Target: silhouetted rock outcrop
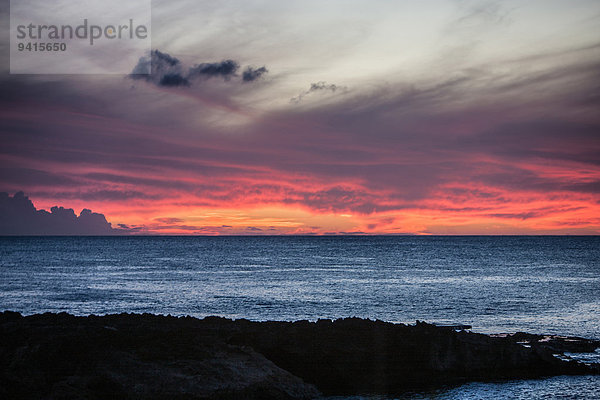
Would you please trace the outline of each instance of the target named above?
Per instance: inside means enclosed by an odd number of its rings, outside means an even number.
[[[525,345],[541,347],[553,352],[554,353],[563,353],[565,352],[580,353],[594,352],[596,348],[600,348],[600,340],[594,340],[577,337],[570,337],[555,335],[540,335],[521,332],[514,333],[516,334],[507,335],[508,338],[516,343]]]
[[[459,332],[422,323],[413,326],[357,319],[286,322],[254,322],[213,317],[202,319],[127,314],[104,316],[75,317],[67,314],[47,314],[24,317],[16,313],[0,313],[0,398],[96,398],[151,399],[157,398],[194,399],[305,399],[317,397],[319,391],[326,394],[392,393],[425,386],[504,378],[525,378],[564,374],[592,374],[599,370],[572,361],[568,362],[553,357],[552,351],[541,346],[523,347],[511,337],[494,337],[466,332]]]

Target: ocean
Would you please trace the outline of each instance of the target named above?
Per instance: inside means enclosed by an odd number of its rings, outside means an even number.
[[[316,320],[320,318],[360,317],[400,323],[413,323],[417,320],[440,324],[469,324],[474,332],[489,333],[525,332],[568,335],[600,339],[600,237],[544,236],[441,236],[231,237],[133,237],[0,237],[0,309],[17,311],[26,314],[64,311],[78,315],[131,312],[179,315],[202,317],[214,315],[255,320]],[[425,393],[412,393],[408,398],[460,399],[483,398],[590,398],[600,391],[599,377],[557,377],[542,380],[471,384]]]

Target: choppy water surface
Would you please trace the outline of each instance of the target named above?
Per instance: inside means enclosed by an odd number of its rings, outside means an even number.
[[[472,324],[474,331],[492,333],[522,331],[574,335],[600,339],[600,237],[79,237],[0,238],[0,308],[28,313],[65,311],[79,315],[130,312],[144,312],[202,317],[212,315],[259,320],[295,320],[355,316],[389,321],[414,323],[417,319],[430,322]],[[461,387],[462,398],[476,398],[479,385]],[[493,384],[482,384],[486,390],[495,390]],[[454,398],[451,390],[439,398]],[[515,390],[526,381],[518,381],[511,387]]]
[[[404,396],[396,397],[374,396],[330,397],[323,398],[323,400],[454,400],[480,400],[484,399],[503,400],[542,400],[567,400],[600,399],[600,377],[594,376],[560,376],[536,380],[515,380],[491,383],[482,383],[478,382],[470,383],[453,388],[448,388],[425,392],[408,393]]]

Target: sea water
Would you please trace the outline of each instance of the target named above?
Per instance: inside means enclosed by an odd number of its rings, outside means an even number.
[[[276,237],[8,237],[0,238],[0,308],[26,314],[64,311],[78,315],[130,312],[181,315],[201,317],[212,315],[255,320],[316,320],[320,318],[360,317],[400,323],[413,323],[417,320],[441,324],[470,324],[475,332],[498,333],[523,331],[535,333],[571,335],[600,339],[600,237],[498,236],[431,237],[411,236]],[[536,381],[471,384],[434,393],[412,394],[416,398],[456,399],[462,398],[545,398],[546,391],[556,393],[557,381],[567,391],[562,398],[590,398],[589,390],[600,393],[600,380],[594,377],[567,377]],[[530,389],[540,396],[531,397]]]

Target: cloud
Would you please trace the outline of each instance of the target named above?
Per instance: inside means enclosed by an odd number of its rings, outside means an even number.
[[[362,214],[371,214],[377,212],[393,210],[398,210],[404,208],[399,202],[390,202],[391,198],[384,201],[375,193],[370,193],[363,188],[359,189],[340,187],[338,186],[316,191],[296,193],[287,201],[290,203],[296,202],[312,209],[324,212],[343,212],[350,211]],[[300,198],[296,198],[299,194]]]
[[[188,86],[190,85],[188,79],[176,73],[173,73],[169,74],[163,75],[159,82],[159,85],[164,86],[169,86],[173,87],[180,86]]]
[[[208,78],[215,77],[222,77],[226,80],[230,79],[231,77],[235,75],[240,66],[236,61],[230,60],[224,60],[220,62],[210,63],[201,63],[189,68],[188,78],[192,79],[196,77],[204,77]]]
[[[124,201],[137,199],[152,200],[158,200],[165,197],[161,195],[151,194],[135,190],[116,190],[112,189],[104,190],[97,190],[93,189],[88,191],[58,192],[60,191],[35,191],[36,197],[49,197],[57,199],[71,199],[89,201]]]
[[[152,50],[150,58],[146,57],[141,57],[130,75],[138,75],[142,78],[146,75],[155,75],[164,71],[165,69],[174,68],[180,65],[180,61],[176,58],[172,57],[168,54],[156,50]]]
[[[107,235],[123,233],[123,230],[114,229],[103,214],[95,213],[88,209],[83,209],[78,217],[73,210],[55,206],[51,208],[51,213],[44,210],[37,210],[29,198],[22,192],[18,192],[13,196],[3,192],[0,196],[0,235]]]
[[[171,224],[179,224],[184,222],[184,220],[179,218],[167,217],[163,218],[154,218],[154,220],[168,225]]]
[[[136,226],[120,223],[116,225],[122,230],[128,231],[129,233],[140,232],[144,230],[144,227],[142,226]]]
[[[170,87],[179,86],[189,86],[189,82],[183,73],[183,68],[180,60],[158,50],[152,50],[150,57],[141,57],[130,75],[131,79],[141,79],[154,83],[159,86],[166,86]]]
[[[600,180],[588,177],[577,182],[578,177],[574,176],[556,177],[546,177],[535,171],[509,166],[505,166],[494,171],[478,175],[472,175],[472,180],[481,182],[489,186],[502,187],[511,190],[536,192],[545,193],[567,192],[596,194],[600,193]]]
[[[5,184],[26,185],[44,185],[66,187],[73,187],[82,183],[78,180],[56,174],[51,172],[22,167],[20,168],[12,166],[0,166],[0,176]]]
[[[244,82],[250,82],[254,81],[258,79],[268,72],[267,67],[263,66],[259,68],[256,68],[249,66],[243,71],[242,78]]]
[[[129,77],[135,80],[143,80],[154,83],[155,85],[165,87],[188,87],[192,85],[194,80],[220,77],[227,81],[234,77],[238,76],[236,72],[240,69],[240,65],[236,60],[228,59],[217,62],[206,62],[194,65],[186,70],[179,59],[158,50],[153,50],[149,57],[143,57],[139,59],[138,63],[133,69]],[[255,81],[263,75],[268,72],[265,66],[258,68],[248,66],[244,71],[242,75],[242,82],[248,82]]]
[[[298,103],[302,101],[304,97],[305,97],[316,92],[329,92],[334,93],[338,91],[345,91],[348,89],[343,86],[339,86],[335,84],[329,84],[323,81],[315,83],[311,83],[310,88],[307,90],[301,93],[297,96],[289,100],[293,103]]]
[[[320,81],[322,82],[312,83],[309,92],[319,91],[320,90],[328,90],[334,92],[340,88],[340,87],[334,84],[327,84],[326,82]]]
[[[0,111],[3,113],[0,190],[13,192],[24,187],[31,196],[48,204],[68,192],[93,202],[93,209],[144,211],[150,222],[155,217],[182,215],[173,211],[188,202],[191,208],[283,207],[290,210],[303,209],[320,215],[343,212],[354,216],[368,215],[371,223],[338,227],[346,231],[382,228],[371,220],[396,212],[399,216],[412,204],[424,218],[442,219],[451,217],[506,219],[515,224],[543,217],[552,222],[591,221],[584,210],[565,212],[563,203],[586,206],[590,216],[598,212],[598,106],[600,104],[597,46],[475,65],[472,68],[439,68],[422,78],[403,78],[399,73],[397,81],[360,84],[355,81],[349,95],[338,96],[343,87],[322,81],[310,85],[298,97],[328,98],[329,101],[311,109],[286,104],[293,92],[265,87],[265,93],[243,90],[254,85],[221,84],[221,78],[214,79],[215,87],[201,88],[207,100],[201,108],[190,90],[157,91],[143,84],[138,90],[129,90],[120,79],[88,78],[47,83],[40,77],[9,77],[0,82]],[[188,67],[166,53],[155,54],[162,66],[160,76],[150,81],[159,86],[163,77],[172,74],[188,80]],[[251,117],[225,131],[214,122],[239,117],[222,104],[232,104]],[[261,109],[256,115],[249,109],[261,98],[277,98],[282,105],[279,109]],[[531,211],[547,203],[561,213],[535,217]],[[241,226],[233,218],[214,222]],[[427,224],[403,228],[424,231]],[[119,223],[140,220],[126,215]],[[296,87],[297,81],[285,82],[285,88]],[[447,223],[463,224],[458,218]],[[202,81],[189,80],[191,86]]]
[[[598,87],[588,76],[597,76],[583,61],[579,67],[560,66],[554,73],[515,75],[513,80],[499,76],[492,71],[476,70],[462,76],[450,76],[437,80],[397,84],[361,90],[315,109],[293,107],[277,112],[266,113],[253,123],[244,126],[244,135],[221,135],[209,124],[199,124],[191,130],[182,123],[189,114],[165,101],[155,117],[140,106],[138,111],[112,120],[106,105],[85,104],[87,96],[42,82],[25,84],[19,81],[20,93],[8,84],[8,99],[4,104],[23,102],[37,93],[42,106],[34,108],[36,119],[22,118],[16,112],[4,118],[3,151],[14,159],[31,160],[28,169],[5,162],[8,172],[2,176],[5,191],[20,189],[14,186],[25,177],[30,195],[44,193],[34,185],[52,183],[59,187],[81,185],[74,197],[87,193],[85,200],[114,201],[137,199],[174,201],[181,196],[215,207],[224,204],[281,204],[306,207],[319,212],[353,211],[364,214],[402,210],[405,204],[428,198],[439,186],[471,181],[483,184],[481,191],[497,187],[500,196],[507,189],[531,192],[567,191],[575,194],[598,193],[598,180],[590,176],[546,176],[528,165],[538,159],[570,170],[573,161],[598,166],[597,121],[575,121],[567,115],[574,110],[581,111],[578,98]],[[526,85],[528,93],[548,87],[559,91],[563,79],[572,75],[589,83],[587,92],[580,84],[558,96],[526,99],[524,107],[517,107],[519,101],[513,81]],[[308,88],[307,93],[337,93],[341,86],[318,81]],[[182,64],[175,58],[161,52],[157,57],[168,71]],[[71,98],[66,111],[55,112],[52,107]],[[173,122],[163,131],[154,128],[163,118]],[[47,200],[71,191],[64,189],[53,194],[46,190]],[[144,116],[144,125],[136,126],[130,122],[139,115]],[[540,116],[538,110],[568,110]],[[179,92],[170,92],[168,99],[176,98]],[[299,184],[294,183],[299,175],[306,179]],[[69,165],[86,166],[80,170]],[[35,120],[45,120],[42,127]]]
[[[516,219],[525,220],[530,219],[541,218],[545,217],[549,215],[565,213],[576,212],[581,210],[585,210],[585,207],[564,207],[557,206],[553,207],[545,207],[532,209],[525,211],[515,212],[486,214],[486,216],[501,219]]]

